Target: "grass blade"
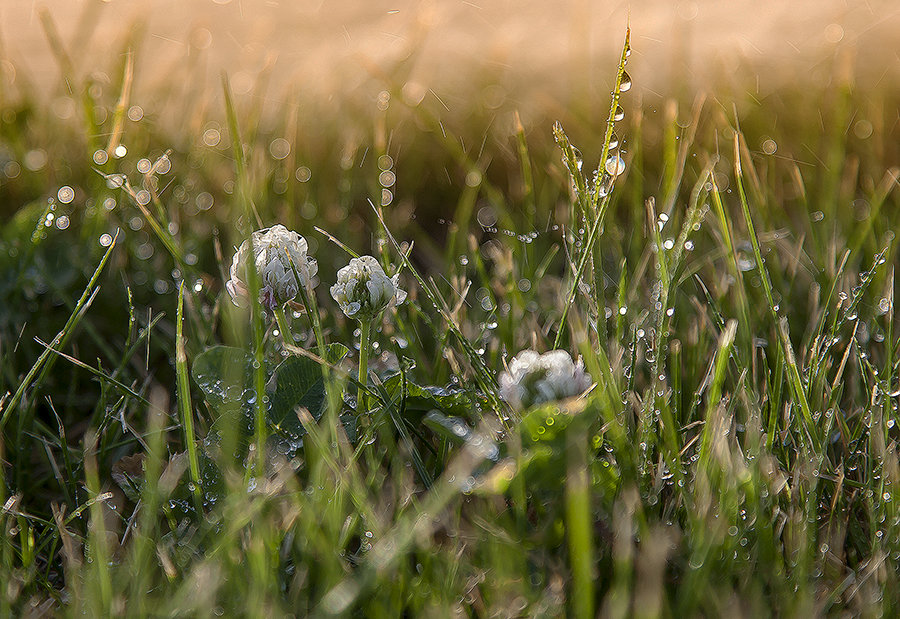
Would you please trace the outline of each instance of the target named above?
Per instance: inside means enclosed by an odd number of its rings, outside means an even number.
[[[7,403],[0,417],[0,431],[1,433],[13,410],[17,408],[24,398],[27,389],[39,387],[43,379],[52,367],[55,357],[51,357],[51,349],[61,350],[72,336],[85,311],[90,304],[98,289],[97,282],[116,244],[118,237],[118,231],[97,266],[75,307],[64,326],[37,360],[21,382],[13,396]]]

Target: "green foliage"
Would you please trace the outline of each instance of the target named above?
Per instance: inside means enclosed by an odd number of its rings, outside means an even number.
[[[572,109],[611,110],[594,118],[555,107],[523,124],[513,101],[448,110],[437,102],[404,103],[402,82],[366,84],[391,95],[386,109],[304,100],[295,112],[260,114],[264,92],[234,98],[226,81],[222,103],[168,125],[148,101],[139,121],[128,119],[134,56],[126,54],[106,86],[81,77],[46,14],[44,20],[68,86],[54,100],[78,111],[63,119],[23,88],[0,98],[0,429],[0,616],[43,612],[91,616],[224,615],[475,616],[718,616],[739,608],[752,615],[896,614],[900,605],[900,437],[894,291],[898,224],[896,92],[835,85],[752,96],[723,80],[715,103],[626,96],[625,49],[611,83],[613,96],[573,102]],[[317,289],[277,317],[234,307],[223,287],[234,248],[257,226],[282,223],[306,236],[320,269]],[[346,320],[327,294],[347,247],[398,266],[410,299],[372,324],[368,371],[358,374],[357,323]],[[497,376],[510,356],[529,346],[544,352],[557,345],[582,358],[595,384],[585,396],[515,412],[498,397]],[[603,176],[611,152],[626,166],[614,184]],[[595,178],[581,172],[583,161],[599,161]],[[497,119],[516,118],[512,132]]]

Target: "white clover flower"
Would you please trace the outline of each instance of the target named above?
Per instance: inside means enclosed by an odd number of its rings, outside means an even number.
[[[340,269],[337,274],[337,283],[331,287],[330,292],[347,316],[362,321],[371,320],[391,304],[396,305],[402,303],[408,295],[399,288],[399,273],[392,278],[388,278],[378,261],[370,255],[352,259],[348,265]]]
[[[540,403],[556,401],[580,395],[591,385],[591,376],[585,372],[581,357],[575,363],[569,354],[562,350],[553,350],[542,355],[533,350],[527,349],[515,356],[509,364],[509,370],[501,373],[499,377],[501,397],[517,410],[523,410]]]
[[[230,270],[230,280],[226,283],[226,287],[234,302],[239,305],[249,297],[248,270],[252,249],[252,259],[259,276],[260,294],[259,300],[267,309],[272,310],[295,298],[299,292],[297,278],[302,286],[307,286],[317,272],[317,262],[308,255],[308,245],[304,237],[280,224],[252,233],[251,239],[244,241],[234,256]]]

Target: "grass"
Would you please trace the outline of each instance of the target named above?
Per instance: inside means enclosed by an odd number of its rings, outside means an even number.
[[[727,79],[711,97],[655,99],[627,90],[626,53],[609,72],[614,98],[574,103],[571,110],[610,109],[610,119],[559,111],[523,124],[514,102],[450,110],[430,99],[404,104],[401,83],[372,84],[373,106],[348,101],[331,110],[313,101],[266,118],[255,100],[232,97],[225,79],[221,109],[195,113],[175,132],[129,98],[136,74],[129,54],[114,83],[100,88],[77,75],[47,15],[48,32],[69,90],[57,94],[79,111],[62,119],[20,83],[0,99],[0,527],[0,615],[112,615],[619,616],[896,614],[900,605],[900,543],[897,342],[893,324],[898,188],[897,92],[833,85],[780,91],[758,99]],[[233,250],[254,228],[282,223],[306,236],[319,265],[317,294],[275,318],[234,307],[223,287]],[[506,359],[527,347],[580,354],[596,385],[582,398],[514,412],[498,397],[496,379]],[[326,292],[352,252],[378,256],[390,274],[398,267],[410,299],[360,334]],[[357,377],[358,342],[373,344],[365,383]],[[626,168],[616,179],[603,177],[608,155],[618,149]]]

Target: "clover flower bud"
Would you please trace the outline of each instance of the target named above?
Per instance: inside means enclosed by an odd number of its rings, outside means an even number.
[[[522,351],[511,360],[508,370],[500,374],[499,380],[501,397],[517,410],[523,410],[538,404],[570,398],[582,394],[591,384],[591,376],[585,372],[583,362],[580,357],[575,363],[567,352],[560,350],[553,350],[542,355],[531,349]]]
[[[308,286],[317,272],[317,262],[308,255],[308,245],[304,237],[280,224],[252,233],[251,239],[244,241],[234,256],[230,270],[230,279],[226,284],[226,288],[236,305],[241,305],[250,295],[248,281],[248,266],[253,263],[258,274],[260,287],[259,302],[268,309],[272,310],[295,298],[299,292],[298,279],[299,285]]]
[[[372,320],[388,306],[403,303],[407,293],[399,288],[399,274],[389,279],[378,262],[372,255],[352,259],[348,265],[340,269],[337,274],[337,283],[330,290],[332,296],[347,316],[361,321]]]

